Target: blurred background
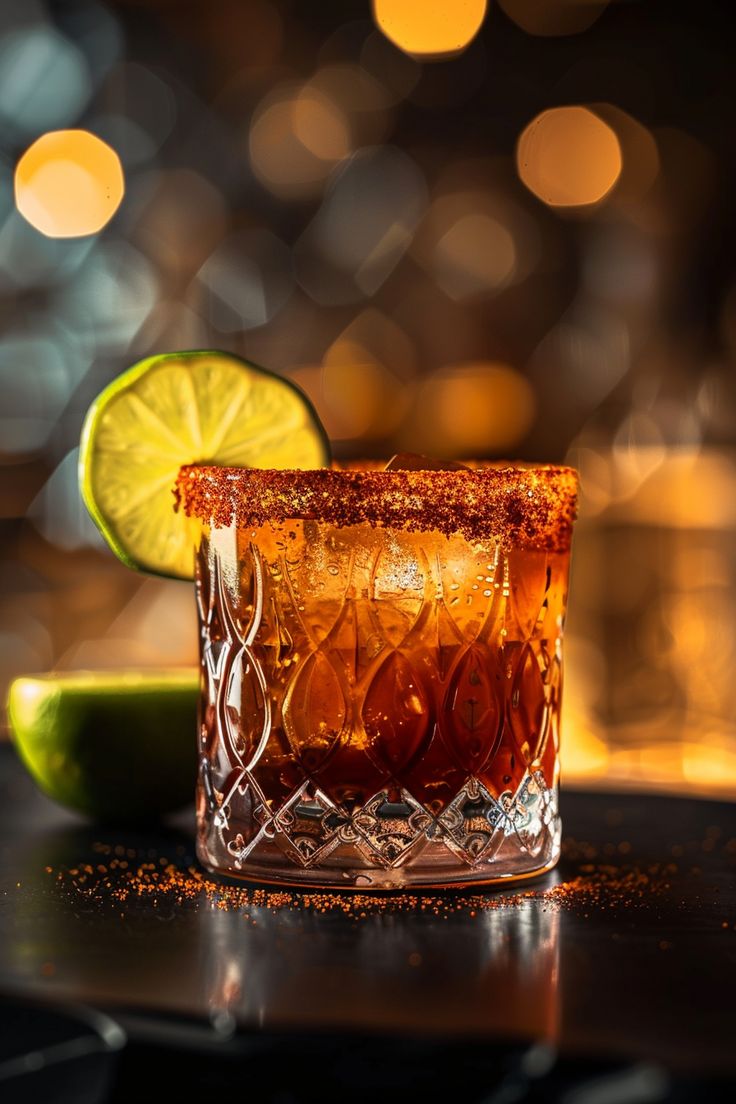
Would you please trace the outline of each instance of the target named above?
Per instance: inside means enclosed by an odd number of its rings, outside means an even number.
[[[679,0],[419,0],[115,0],[1,0],[0,40],[0,690],[17,674],[54,668],[181,665],[196,662],[195,610],[190,586],[133,574],[107,553],[80,503],[75,475],[82,416],[96,393],[129,364],[154,352],[212,346],[238,352],[296,381],[313,400],[340,457],[388,456],[398,450],[571,462],[582,472],[582,505],[575,547],[568,638],[564,768],[567,780],[736,795],[736,470],[734,463],[736,320],[736,142],[736,82],[729,5]]]

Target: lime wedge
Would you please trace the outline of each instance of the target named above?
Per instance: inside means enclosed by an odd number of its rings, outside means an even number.
[[[329,464],[329,445],[316,414],[305,396],[291,383],[227,353],[198,351],[160,355],[143,360],[113,381],[93,402],[83,427],[80,451],[80,487],[85,504],[113,551],[130,567],[172,577],[191,578],[199,523],[174,512],[173,488],[180,466],[199,462],[223,466],[306,469]]]
[[[95,818],[130,822],[149,819],[188,804],[193,800],[196,772],[196,720],[199,674],[193,670],[142,672],[85,672],[19,678],[10,685],[8,712],[17,751],[41,790],[64,806]]]

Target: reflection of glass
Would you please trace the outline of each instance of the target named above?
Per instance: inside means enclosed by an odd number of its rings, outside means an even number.
[[[386,911],[386,901],[359,905],[362,917],[322,913],[307,906],[299,908],[248,907],[244,912],[216,910],[207,911],[204,966],[210,1014],[214,1022],[283,1028],[297,1024],[304,1031],[338,1023],[342,1029],[426,1032],[556,1041],[560,1025],[559,942],[560,914],[539,901],[473,912],[466,907],[448,916],[432,914],[432,902],[442,899],[427,897],[427,910]]]
[[[562,633],[576,480],[570,469],[466,469],[434,471],[328,470],[290,473],[196,467],[184,470],[179,485],[185,508],[207,522],[197,560],[197,586],[202,630],[203,698],[199,795],[199,855],[209,867],[242,877],[326,885],[401,886],[464,883],[530,874],[550,867],[558,857],[557,765]]]

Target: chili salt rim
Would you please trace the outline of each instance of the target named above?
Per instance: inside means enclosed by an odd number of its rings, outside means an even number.
[[[482,466],[452,470],[388,470],[376,468],[331,468],[304,470],[281,470],[190,465],[181,467],[174,492],[177,508],[215,528],[229,527],[234,521],[239,529],[294,520],[314,520],[341,527],[360,524],[411,531],[438,531],[447,536],[459,534],[470,540],[495,538],[507,547],[568,551],[576,515],[578,478],[574,469],[562,466]]]

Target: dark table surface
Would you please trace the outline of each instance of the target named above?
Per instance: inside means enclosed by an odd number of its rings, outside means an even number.
[[[0,746],[0,992],[76,1001],[118,1013],[170,1024],[202,1022],[220,1029],[234,1023],[250,1031],[333,1029],[464,1038],[548,1039],[571,1053],[658,1061],[675,1070],[736,1076],[734,996],[736,985],[736,806],[660,795],[563,792],[564,856],[555,873],[503,890],[350,897],[246,887],[196,879],[190,812],[163,826],[143,830],[90,825],[53,805],[36,790],[8,746]]]

